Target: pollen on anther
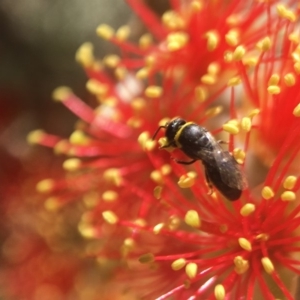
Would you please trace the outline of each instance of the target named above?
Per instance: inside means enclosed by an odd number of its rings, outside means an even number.
[[[251,250],[252,252],[252,246],[250,241],[245,238],[240,238],[239,237],[238,242],[241,248],[243,248],[245,250],[250,252]]]
[[[284,191],[281,195],[281,200],[284,201],[292,201],[296,200],[296,194],[294,192],[290,191]]]
[[[150,45],[151,47],[151,45],[153,41],[152,36],[149,34],[147,33],[143,35],[139,38],[139,44],[140,48],[144,50],[145,49],[147,49]]]
[[[244,259],[240,256],[236,256],[234,259],[235,269],[236,273],[239,274],[244,274],[249,268],[249,261]]]
[[[235,148],[233,151],[233,155],[235,159],[239,164],[243,164],[245,160],[246,154],[243,150],[239,148]]]
[[[184,219],[186,224],[187,224],[192,227],[196,228],[200,228],[201,224],[201,220],[197,211],[193,210],[188,210],[186,214]]]
[[[165,224],[164,223],[160,223],[156,225],[153,227],[153,233],[157,235],[157,233],[158,235],[163,228],[164,228]]]
[[[219,36],[217,32],[215,31],[208,31],[205,35],[205,36],[207,39],[207,47],[208,51],[212,51],[216,49],[219,43]]]
[[[237,46],[239,42],[238,37],[239,39],[239,34],[237,30],[233,29],[232,29],[225,35],[225,39],[228,45],[231,46]]]
[[[228,86],[235,86],[240,84],[241,82],[241,78],[238,76],[230,78],[228,82],[227,83]]]
[[[199,86],[195,88],[195,93],[196,99],[200,102],[204,102],[207,98],[208,94],[207,90],[203,87],[201,86]]]
[[[185,47],[189,40],[189,36],[184,32],[177,32],[175,33],[170,33],[167,37],[167,47],[169,51],[176,51],[184,47]]]
[[[212,85],[216,83],[216,77],[214,75],[206,74],[201,77],[201,82],[204,84],[208,85]]]
[[[250,203],[248,203],[244,205],[240,210],[240,214],[243,216],[248,216],[254,212],[255,210],[255,205]]]
[[[30,132],[27,137],[27,142],[30,144],[35,144],[39,143],[42,139],[45,133],[43,130],[35,130],[31,132]]]
[[[264,38],[257,43],[256,46],[260,51],[266,51],[270,49],[271,47],[271,41],[270,37],[266,37]]]
[[[241,127],[245,132],[249,132],[251,129],[252,123],[250,118],[248,117],[244,117],[243,119],[242,117],[241,123]]]
[[[237,61],[241,60],[244,56],[246,52],[246,48],[245,50],[244,46],[240,45],[241,46],[237,46],[233,53],[233,58],[236,62]]]
[[[86,136],[84,132],[80,130],[75,130],[71,135],[69,139],[69,140],[72,145],[87,145],[90,141],[90,139]]]
[[[188,277],[191,279],[195,278],[197,274],[198,270],[198,265],[195,263],[188,263],[186,266],[185,271]]]
[[[300,103],[294,108],[293,113],[293,115],[297,117],[300,117]]]
[[[221,105],[214,107],[212,107],[210,108],[205,111],[205,116],[209,117],[213,117],[219,115],[223,110],[223,106],[219,106]]]
[[[82,44],[76,52],[75,56],[75,60],[79,63],[84,67],[89,67],[93,65],[95,60],[93,53],[93,47],[92,43],[87,42],[83,44]]]
[[[297,177],[295,176],[290,176],[286,177],[286,178],[283,183],[283,187],[286,189],[291,190],[294,188],[297,181]]]
[[[268,200],[274,197],[274,192],[272,188],[268,186],[264,186],[266,187],[263,187],[261,194],[263,199]]]
[[[150,174],[150,178],[155,182],[159,184],[162,184],[163,182],[163,177],[160,171],[158,170],[153,170]]]
[[[267,257],[263,257],[261,260],[262,265],[264,269],[266,272],[266,273],[270,274],[274,272],[274,268],[275,269],[273,264],[271,260]]]
[[[122,182],[122,177],[119,170],[115,168],[109,168],[111,169],[107,169],[103,174],[103,178],[106,180],[113,182],[116,186],[120,186]]]
[[[113,69],[117,67],[119,64],[121,60],[121,59],[118,55],[114,54],[108,54],[110,55],[106,55],[103,59],[103,62],[105,65],[106,66]]]
[[[96,30],[97,35],[106,40],[107,40],[111,39],[114,35],[115,34],[114,29],[110,26],[106,24],[102,24],[98,26]]]
[[[149,132],[144,131],[144,132],[141,133],[138,138],[138,142],[145,151],[145,146],[147,141],[149,140],[150,136]]]
[[[195,183],[196,173],[193,172],[189,172],[189,173],[182,175],[179,179],[178,183],[179,187],[184,188],[188,188],[192,187]]]
[[[46,210],[54,212],[55,211],[59,208],[61,207],[61,202],[60,204],[59,198],[55,197],[50,197],[44,202],[44,206]]]
[[[52,179],[45,179],[37,183],[36,188],[37,191],[42,193],[46,193],[51,191],[54,187],[55,185],[55,181]]]
[[[286,85],[290,87],[290,86],[294,86],[296,82],[296,80],[294,74],[290,73],[286,74],[284,77],[284,81]]]
[[[72,158],[65,160],[63,163],[63,168],[68,171],[75,171],[79,169],[81,165],[81,160],[77,158]]]
[[[108,91],[108,86],[99,82],[98,80],[93,79],[89,79],[86,84],[86,87],[89,92],[95,95],[104,96],[105,96]]]
[[[153,194],[154,192],[154,196],[156,199],[160,199],[161,198],[162,190],[163,189],[162,186],[156,186],[154,189]]]
[[[130,33],[130,27],[128,25],[124,25],[120,27],[116,32],[116,37],[119,41],[123,41],[127,39],[129,37]]]
[[[102,199],[106,202],[113,202],[117,200],[118,198],[118,193],[112,190],[109,190],[105,191],[102,195]]]
[[[221,284],[217,284],[219,285],[216,285],[214,289],[214,293],[216,300],[224,300],[226,295],[226,292],[224,286]]]
[[[171,268],[175,271],[177,271],[183,268],[186,264],[186,260],[184,258],[180,258],[176,260],[171,264]]]
[[[279,94],[281,92],[281,88],[279,86],[275,85],[270,85],[267,89],[267,92],[268,90],[269,94],[273,95],[274,94]]]
[[[103,217],[106,222],[112,225],[116,224],[118,222],[118,218],[114,212],[110,211],[104,211],[102,214]]]
[[[236,124],[230,123],[225,123],[227,124],[223,124],[223,130],[233,135],[235,135],[239,133],[239,129],[238,126],[234,125]]]
[[[69,96],[73,94],[72,90],[68,87],[64,86],[62,86],[55,89],[52,94],[52,98],[56,101],[65,101]]]
[[[145,90],[145,95],[150,98],[157,98],[161,96],[163,92],[162,88],[159,86],[148,86]]]

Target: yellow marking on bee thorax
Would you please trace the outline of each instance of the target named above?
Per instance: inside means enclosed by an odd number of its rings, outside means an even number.
[[[180,148],[182,148],[182,146],[179,142],[178,140],[181,134],[185,127],[190,126],[188,125],[196,124],[193,122],[188,122],[184,124],[176,133],[174,139],[175,142],[177,147]]]

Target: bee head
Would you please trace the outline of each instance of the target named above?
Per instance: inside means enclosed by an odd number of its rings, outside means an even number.
[[[184,119],[178,118],[174,118],[174,119],[167,123],[166,126],[166,130],[165,135],[169,143],[175,143],[174,138],[175,140],[175,136],[178,131],[186,122]]]

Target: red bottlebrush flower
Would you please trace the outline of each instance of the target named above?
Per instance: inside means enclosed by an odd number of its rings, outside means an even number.
[[[133,287],[148,299],[259,299],[272,299],[277,298],[294,299],[295,279],[299,273],[300,260],[297,256],[299,251],[299,204],[297,200],[300,186],[298,177],[299,169],[294,167],[293,163],[300,150],[298,130],[288,134],[268,174],[262,187],[246,190],[239,201],[229,203],[216,194],[206,195],[198,164],[194,165],[194,172],[186,173],[186,168],[172,163],[172,170],[180,177],[178,184],[185,191],[181,192],[168,175],[164,177],[164,182],[157,187],[155,194],[163,208],[167,205],[169,212],[168,216],[158,216],[155,224],[135,224],[122,216],[109,212],[115,218],[114,226],[127,226],[140,233],[135,246],[129,256],[134,259],[144,247],[144,254],[139,257],[140,263],[148,263],[147,267],[141,269],[136,266],[138,278],[131,277]],[[157,155],[148,150],[148,155],[155,161]],[[142,282],[140,289],[137,285]]]

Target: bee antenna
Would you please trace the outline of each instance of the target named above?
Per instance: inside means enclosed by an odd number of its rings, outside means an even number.
[[[160,125],[154,134],[152,138],[152,140],[154,140],[158,133],[162,128],[166,128],[168,126],[162,125],[161,127]]]

